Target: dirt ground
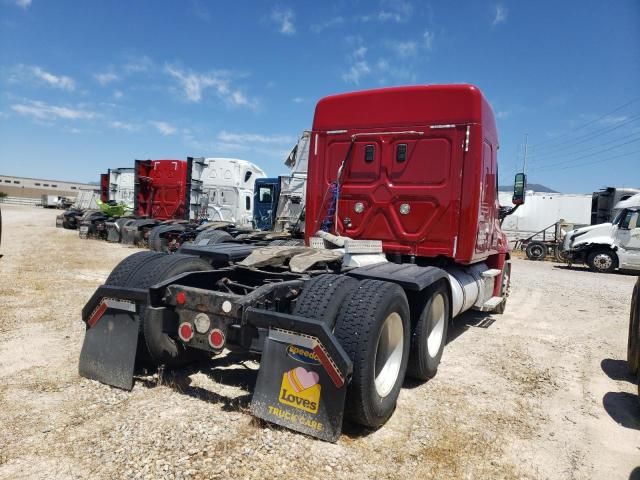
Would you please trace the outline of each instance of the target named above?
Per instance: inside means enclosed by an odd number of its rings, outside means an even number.
[[[40,478],[286,478],[463,478],[640,479],[640,413],[635,382],[625,373],[626,341],[629,304],[635,277],[621,274],[599,275],[582,268],[567,269],[553,263],[514,259],[512,291],[505,315],[467,314],[455,320],[437,377],[424,384],[406,383],[395,414],[385,426],[372,433],[347,424],[338,444],[326,443],[257,421],[247,411],[258,364],[219,358],[197,370],[179,372],[169,385],[156,386],[153,377],[139,377],[132,392],[120,391],[77,376],[77,365],[84,329],[79,313],[83,305],[116,264],[138,249],[78,238],[77,232],[54,228],[56,211],[24,207],[2,206],[3,230],[0,265],[0,479]]]

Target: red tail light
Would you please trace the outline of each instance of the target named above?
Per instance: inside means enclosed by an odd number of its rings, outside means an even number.
[[[184,341],[184,342],[188,342],[193,338],[194,332],[193,328],[191,324],[187,322],[183,322],[185,323],[180,324],[178,331],[178,332],[180,339]]]
[[[176,303],[180,305],[181,305],[185,304],[186,300],[186,293],[182,291],[176,294]]]
[[[223,332],[219,329],[215,328],[210,333],[208,338],[210,346],[215,349],[220,349],[224,346],[225,340],[225,336]]]

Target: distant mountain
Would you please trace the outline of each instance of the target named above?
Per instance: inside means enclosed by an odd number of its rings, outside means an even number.
[[[550,188],[540,184],[529,183],[527,186],[527,190],[532,190],[536,192],[549,193],[560,193]],[[506,191],[513,192],[513,185],[508,185],[506,186],[499,186],[499,191]]]

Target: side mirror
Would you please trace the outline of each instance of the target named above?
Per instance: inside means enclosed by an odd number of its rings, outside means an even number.
[[[516,173],[514,181],[514,190],[512,200],[513,205],[521,205],[525,203],[526,179],[526,175],[523,173]]]

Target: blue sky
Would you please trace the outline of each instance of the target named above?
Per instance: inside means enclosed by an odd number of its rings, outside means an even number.
[[[501,183],[510,183],[513,173],[522,166],[524,135],[528,134],[528,179],[565,192],[589,192],[607,185],[640,186],[640,4],[637,0],[552,2],[426,2],[405,0],[312,2],[210,2],[203,0],[70,1],[0,0],[0,173],[94,182],[106,168],[132,165],[134,158],[184,158],[188,156],[231,156],[255,161],[273,176],[285,172],[282,162],[300,132],[311,125],[315,101],[328,94],[390,85],[471,82],[481,87],[496,111],[501,147],[499,158]]]

